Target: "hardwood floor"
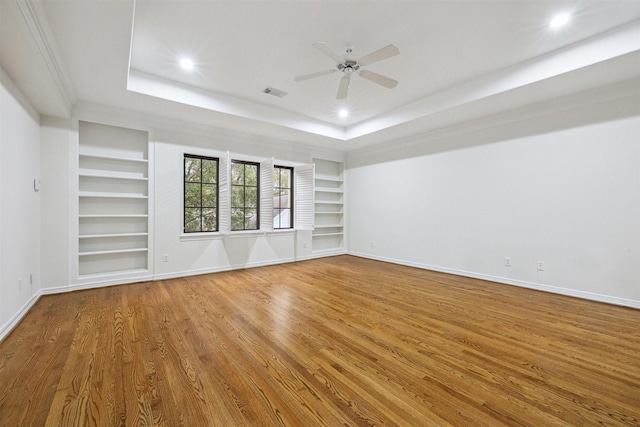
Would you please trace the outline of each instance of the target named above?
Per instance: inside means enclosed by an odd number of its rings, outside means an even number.
[[[516,425],[539,426],[640,425],[640,311],[348,256],[170,280],[113,287],[42,297],[14,331],[0,344],[0,426],[276,426],[436,425],[475,426]]]

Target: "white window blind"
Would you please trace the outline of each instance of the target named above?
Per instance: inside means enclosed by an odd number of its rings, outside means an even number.
[[[260,164],[260,230],[265,231],[273,231],[273,173],[274,161],[272,157],[271,159],[263,160]]]
[[[295,228],[302,230],[312,230],[314,218],[314,164],[295,167],[295,184],[294,188],[295,194]]]
[[[219,217],[219,232],[222,234],[229,234],[230,228],[230,193],[229,189],[230,183],[230,160],[231,162],[229,151],[223,157],[222,155],[219,161],[219,197],[218,201]]]

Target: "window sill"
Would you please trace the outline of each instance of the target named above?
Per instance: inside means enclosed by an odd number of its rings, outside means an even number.
[[[180,241],[189,241],[210,240],[216,240],[221,239],[225,237],[222,233],[218,232],[201,232],[199,233],[183,233],[179,236]]]
[[[290,229],[280,229],[274,230],[267,232],[267,235],[292,235],[296,233],[298,231],[297,230],[293,228],[288,228]]]
[[[205,240],[234,239],[251,237],[280,235],[292,235],[296,233],[297,229],[282,229],[273,231],[257,230],[232,231],[227,234],[216,232],[207,233],[209,232],[195,233],[182,233],[179,237],[180,241],[196,241]]]
[[[279,230],[272,230],[268,231],[264,230],[256,230],[236,231],[232,231],[224,237],[231,238],[239,238],[248,237],[263,236],[284,235],[295,234],[296,230],[294,229],[281,229]]]

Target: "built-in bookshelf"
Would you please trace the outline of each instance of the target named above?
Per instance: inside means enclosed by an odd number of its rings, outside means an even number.
[[[148,231],[149,193],[148,136],[147,132],[80,121],[79,126],[79,145],[78,192],[79,204],[78,227],[78,272],[80,278],[94,275],[105,275],[148,272]]]
[[[339,162],[321,159],[314,159],[315,169],[314,219],[314,225],[312,235],[312,249],[315,254],[343,253],[344,249],[344,196],[343,163]]]

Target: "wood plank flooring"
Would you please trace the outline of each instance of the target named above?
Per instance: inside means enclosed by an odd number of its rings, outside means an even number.
[[[42,297],[14,331],[0,345],[0,426],[353,426],[376,425],[411,426],[547,426],[640,426],[640,311],[348,256],[342,256],[281,265],[162,281],[111,287]]]

